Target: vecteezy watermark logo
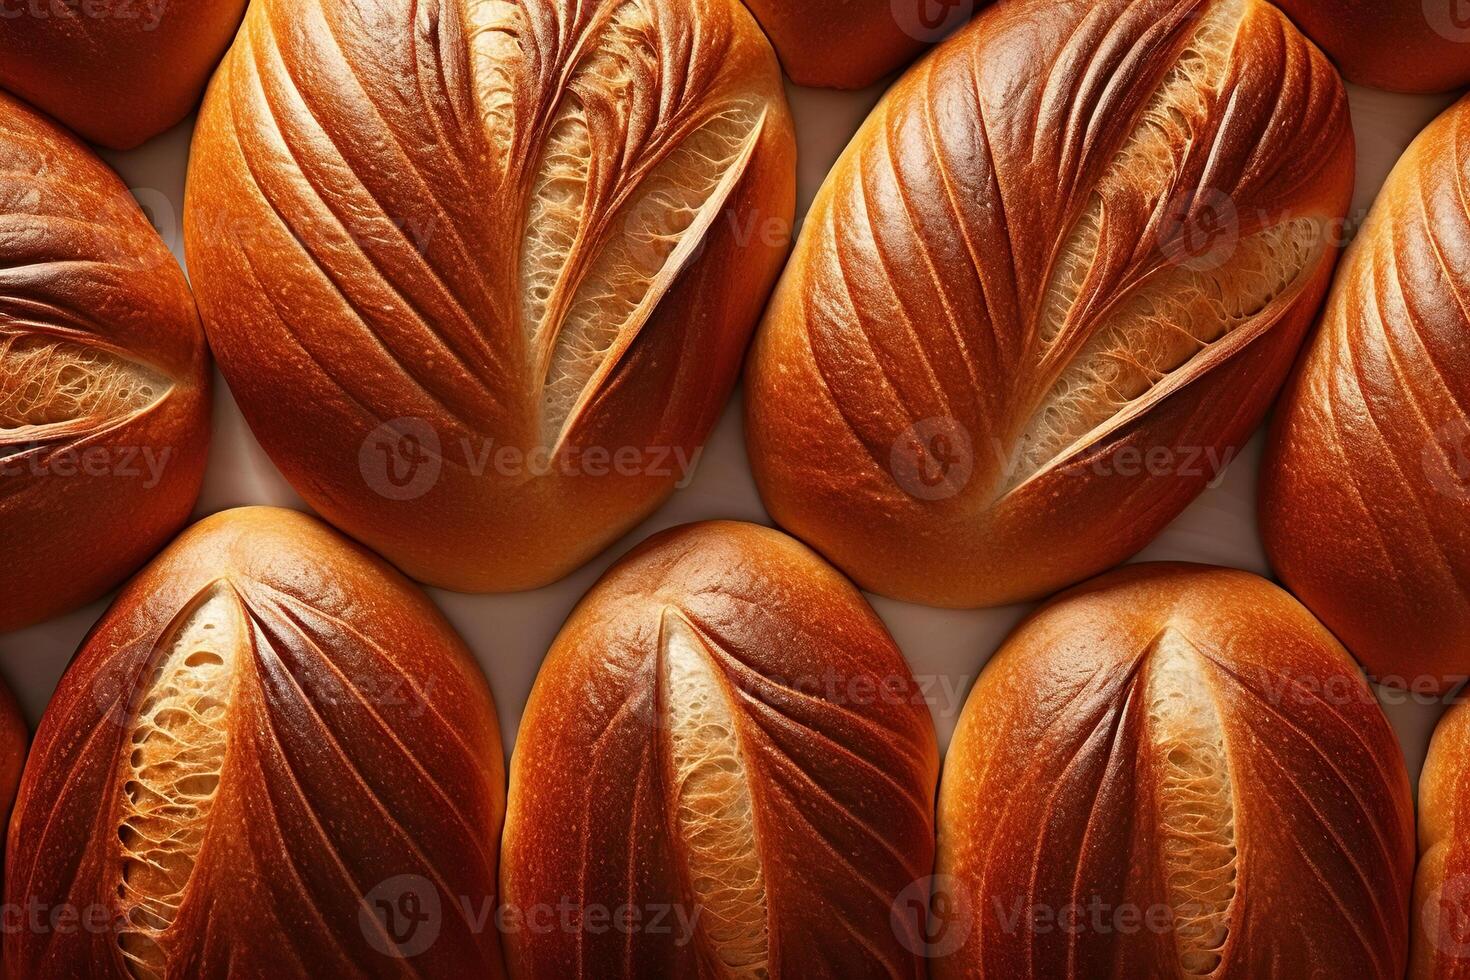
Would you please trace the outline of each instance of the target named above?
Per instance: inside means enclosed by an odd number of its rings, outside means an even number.
[[[495,909],[495,926],[502,935],[518,934],[547,935],[558,933],[565,935],[646,935],[666,937],[675,947],[684,947],[694,942],[702,907],[674,903],[623,904],[611,906],[593,902],[581,902],[564,895],[554,902],[548,901],[524,904],[508,902]],[[474,919],[467,914],[475,931]]]
[[[413,874],[403,874],[385,880],[365,895],[359,911],[359,919],[364,937],[380,953],[397,958],[411,958],[429,949],[438,938],[442,922],[441,900],[437,888],[424,877]]]
[[[1058,472],[1067,476],[1132,479],[1141,477],[1195,479],[1205,480],[1208,487],[1214,488],[1222,482],[1228,468],[1239,452],[1235,447],[1152,445],[1147,448],[1127,443],[1112,452],[1060,465]]]
[[[494,438],[466,434],[443,443],[431,423],[421,418],[405,417],[386,422],[374,429],[359,447],[359,469],[369,488],[391,500],[411,500],[423,496],[437,483],[446,460],[473,478],[493,476],[518,483],[546,477],[585,478],[625,477],[670,480],[676,489],[683,489],[693,480],[703,447],[690,450],[682,446],[623,446],[615,448],[593,445],[534,446],[530,448],[498,443]]]
[[[37,20],[65,20],[76,19],[99,20],[142,21],[142,31],[151,32],[158,28],[171,0],[0,0],[0,20],[26,18]]]
[[[912,673],[905,671],[886,674],[860,671],[849,672],[826,667],[814,672],[755,674],[731,679],[743,705],[781,709],[784,701],[793,695],[810,702],[820,702],[865,715],[877,707],[923,707],[939,718],[955,718],[963,708],[966,694],[974,680],[974,674]],[[677,691],[661,702],[654,679],[661,668],[662,656],[657,650],[646,653],[637,667],[631,667],[625,702],[607,704],[609,687],[606,676],[591,676],[584,682],[585,702],[651,729],[662,729],[667,723],[668,698],[677,698]]]
[[[892,15],[896,23],[903,32],[916,40],[926,43],[936,43],[966,23],[976,11],[976,0],[890,0]]]
[[[1454,43],[1470,43],[1470,0],[1423,0],[1423,10],[1426,21],[1437,34]]]
[[[152,490],[162,482],[173,455],[173,447],[129,446],[89,446],[82,448],[68,446],[49,451],[40,445],[0,446],[0,478],[28,476],[59,479],[82,478],[107,478],[139,480],[141,489]]]
[[[1422,933],[1439,953],[1456,959],[1470,957],[1470,876],[1460,874],[1445,878],[1438,892],[1425,899],[1419,920]]]
[[[890,908],[890,921],[894,934],[903,946],[912,953],[929,958],[942,958],[957,952],[967,940],[972,926],[971,898],[968,886],[959,878],[942,874],[918,879],[901,891]]]
[[[141,210],[167,246],[167,252],[171,253],[181,245],[182,228],[178,208],[173,200],[165,193],[155,188],[141,186],[129,188],[129,197]],[[159,262],[172,261],[171,255],[166,254],[160,257]]]
[[[692,232],[688,209],[674,206],[666,194],[650,193],[642,196],[626,213],[623,231],[626,238],[626,257],[637,268],[651,272],[662,269],[680,245],[685,235]],[[702,235],[692,245],[685,264],[692,264],[705,251],[708,235]]]
[[[1470,499],[1470,422],[1463,418],[1456,418],[1442,424],[1435,431],[1433,440],[1424,445],[1421,454],[1421,463],[1430,485],[1442,496],[1459,501]]]
[[[1220,268],[1233,256],[1239,243],[1240,216],[1233,198],[1226,193],[1210,188],[1183,191],[1171,201],[1167,215],[1160,225],[1158,236],[1161,251],[1169,262],[1193,271],[1206,272]]]
[[[972,441],[967,431],[956,420],[946,417],[932,417],[911,425],[893,444],[890,453],[890,471],[895,481],[906,493],[917,499],[931,501],[951,498],[963,490],[973,474],[974,458]]]
[[[404,501],[421,498],[437,483],[442,465],[440,440],[434,428],[424,419],[404,417],[383,423],[373,430],[364,441],[359,451],[359,467],[364,480],[376,492],[389,500]]]

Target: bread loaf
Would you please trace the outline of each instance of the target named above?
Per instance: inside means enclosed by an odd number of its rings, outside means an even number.
[[[40,724],[10,827],[5,889],[7,909],[36,910],[53,928],[6,928],[2,968],[11,980],[268,977],[499,977],[503,967],[493,916],[499,831],[504,804],[502,748],[490,691],[462,641],[425,596],[385,563],[305,515],[267,507],[218,513],[189,529],[123,591],[69,666]],[[71,909],[67,935],[50,917]]]
[[[1202,566],[1141,564],[1113,572],[1056,598],[1014,632],[987,666],[967,702],[946,759],[938,811],[937,890],[950,914],[931,976],[1028,978],[1159,977],[1265,978],[1347,977],[1381,980],[1403,977],[1407,957],[1414,816],[1403,756],[1380,706],[1345,650],[1287,593],[1248,573]]]
[[[1470,462],[1470,210],[1470,102],[1461,101],[1421,134],[1394,170],[1339,270],[1321,325],[1278,409],[1262,472],[1260,522],[1268,555],[1281,580],[1342,640],[1376,678],[1425,690],[1444,690],[1470,672]]]
[[[745,0],[776,48],[787,74],[799,85],[851,89],[865,87],[907,63],[926,48],[963,24],[986,0],[775,0]]]
[[[872,591],[940,606],[982,606],[1035,598],[1112,566],[1142,547],[1214,478],[1256,426],[1286,373],[1326,287],[1353,181],[1353,144],[1344,89],[1331,64],[1268,3],[1256,0],[1017,0],[991,7],[902,78],[867,120],[819,193],[753,348],[747,376],[747,431],[752,466],[770,514]]]
[[[508,964],[517,978],[774,977],[923,977],[922,916],[901,901],[907,894],[922,911],[933,857],[932,815],[937,753],[932,723],[916,682],[881,622],[849,583],[804,547],[777,532],[747,524],[719,522],[679,527],[648,540],[605,575],[572,613],[542,667],[522,721],[514,756],[501,871]]]
[[[1449,710],[1436,727],[1419,781],[1418,804],[1419,854],[1412,905],[1414,922],[1411,963],[1408,975],[1412,980],[1462,980],[1470,974],[1470,904],[1466,904],[1470,891],[1470,839],[1470,783],[1465,779],[1470,772],[1470,709],[1461,701]]]
[[[1398,92],[1443,92],[1470,84],[1470,13],[1461,0],[1280,0],[1280,7],[1331,56],[1349,81]]]
[[[421,580],[460,590],[505,591],[541,586],[569,572],[636,524],[690,476],[699,448],[727,400],[749,335],[785,254],[794,204],[794,137],[775,56],[739,0],[424,0],[260,0],[251,10],[205,101],[191,159],[186,226],[188,259],[210,340],[246,418],[277,465],[314,509]]]
[[[209,360],[195,306],[181,270],[122,182],[76,139],[12,98],[0,93],[0,633],[68,611],[103,594],[144,563],[186,521],[202,483],[209,433]]]
[[[0,85],[60,120],[88,140],[118,149],[130,149],[177,123],[197,105],[211,73],[238,26],[246,0],[12,0],[0,8]]]

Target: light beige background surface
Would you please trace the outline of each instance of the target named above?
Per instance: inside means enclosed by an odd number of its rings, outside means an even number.
[[[738,392],[704,452],[694,481],[629,536],[561,583],[528,594],[471,596],[432,590],[433,596],[474,650],[495,691],[507,752],[512,746],[522,709],[543,656],[571,608],[611,562],[649,534],[669,526],[702,519],[729,518],[768,523],[746,463]],[[948,743],[965,696],[981,668],[1029,606],[969,612],[937,610],[874,598],[874,605],[895,636],[929,697],[942,747]],[[1259,433],[1218,482],[1141,554],[1138,560],[1183,560],[1229,565],[1264,574],[1268,572],[1255,521],[1255,484],[1263,437]],[[210,465],[197,516],[244,504],[272,504],[307,509],[256,444],[222,380],[218,384]],[[1409,97],[1350,87],[1360,161],[1352,221],[1359,222],[1404,147],[1453,97]],[[49,623],[0,637],[0,672],[17,694],[33,727],[71,656],[107,604],[105,600]],[[880,86],[856,94],[790,88],[800,145],[799,211],[805,209],[833,162],[883,90]],[[182,262],[181,220],[191,120],[132,152],[103,154],[125,179]],[[1444,706],[1416,700],[1401,692],[1378,692],[1400,736],[1412,776],[1416,781],[1431,730]]]

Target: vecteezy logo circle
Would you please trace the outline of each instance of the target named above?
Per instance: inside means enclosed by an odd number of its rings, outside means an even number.
[[[1462,874],[1446,878],[1437,893],[1427,897],[1421,910],[1420,929],[1436,950],[1449,957],[1460,958],[1470,957],[1470,878]]]
[[[1206,272],[1218,269],[1233,257],[1239,242],[1240,226],[1239,212],[1234,200],[1230,195],[1211,188],[1183,191],[1171,201],[1167,215],[1159,227],[1158,240],[1163,254],[1170,263],[1195,271]]]
[[[403,874],[385,880],[365,895],[359,910],[359,923],[364,936],[372,947],[384,955],[399,958],[410,958],[425,952],[437,940],[442,923],[441,899],[437,888],[424,877],[414,874]]]
[[[364,441],[359,452],[359,469],[368,486],[383,497],[397,501],[411,500],[423,496],[436,484],[442,467],[441,446],[437,433],[427,421],[419,418],[403,417],[383,423],[373,430]]]
[[[1424,445],[1421,455],[1421,462],[1427,479],[1437,492],[1450,499],[1462,501],[1470,499],[1470,422],[1463,418],[1455,418],[1439,426],[1432,441]]]
[[[946,417],[932,417],[916,423],[903,432],[890,448],[890,470],[895,481],[905,492],[916,499],[933,501],[953,497],[964,489],[973,474],[974,459],[971,439],[967,431],[954,419]]]
[[[943,39],[968,21],[975,12],[976,0],[890,0],[892,16],[899,28],[907,35],[923,43],[935,43]]]
[[[971,903],[969,889],[963,881],[950,875],[935,875],[917,879],[899,893],[890,909],[890,923],[896,937],[911,953],[929,958],[943,958],[959,950],[967,940],[971,927]]]
[[[1440,36],[1454,43],[1470,43],[1470,0],[1423,0],[1423,13],[1428,24]]]

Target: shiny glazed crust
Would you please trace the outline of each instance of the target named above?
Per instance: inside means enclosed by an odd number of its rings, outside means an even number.
[[[1206,486],[1255,427],[1278,388],[1327,285],[1353,177],[1353,146],[1343,85],[1331,65],[1268,4],[1254,0],[1020,0],[992,7],[903,77],[860,130],[817,198],[755,343],[747,371],[747,434],[753,470],[771,515],[872,591],[936,605],[968,607],[1036,598],[1116,564],[1144,545]]]
[[[1409,977],[1413,980],[1463,980],[1470,975],[1470,947],[1467,943],[1467,895],[1470,891],[1470,765],[1470,709],[1462,702],[1452,707],[1435,728],[1418,785],[1418,827],[1419,855],[1412,906],[1414,927]]]
[[[316,510],[423,581],[467,591],[513,591],[554,582],[651,513],[685,476],[728,397],[749,335],[785,254],[794,204],[794,137],[774,53],[737,0],[314,0],[256,2],[210,89],[195,137],[186,208],[186,249],[210,340],[248,422],[283,473]]]
[[[937,874],[958,917],[948,924],[964,941],[933,965],[934,977],[1080,978],[1105,976],[1236,978],[1334,976],[1388,979],[1403,976],[1407,956],[1414,817],[1405,763],[1392,729],[1349,655],[1293,598],[1266,581],[1240,571],[1188,565],[1139,565],[1118,570],[1058,597],[1021,626],[988,664],[967,703],[948,754],[940,794]]]
[[[1470,84],[1470,20],[1458,0],[1280,0],[1280,6],[1310,37],[1325,49],[1349,81],[1393,91],[1413,93],[1443,92]]]
[[[521,978],[708,977],[922,977],[921,944],[894,921],[894,905],[931,871],[937,752],[932,722],[903,657],[859,592],[809,550],[778,532],[748,524],[718,522],[685,526],[654,536],[612,569],[577,607],[547,656],[525,713],[514,757],[500,880],[513,927],[505,936],[511,974]],[[536,928],[535,910],[570,905],[572,922],[606,923],[597,919],[630,904],[641,924],[632,928]],[[660,909],[662,932],[648,922]]]
[[[960,0],[954,3],[935,3],[931,0],[744,0],[774,44],[787,74],[799,85],[851,89],[866,87],[909,62],[924,49],[961,24],[989,0]]]
[[[10,4],[0,14],[0,85],[51,115],[88,140],[118,149],[130,149],[176,124],[196,106],[213,69],[232,38],[245,7],[245,0],[87,0],[79,2],[27,0]]]
[[[216,514],[191,528],[128,586],[89,637],[62,680],[38,730],[10,828],[6,872],[6,899],[17,907],[102,909],[104,925],[61,936],[50,930],[6,931],[3,968],[9,978],[116,977],[401,977],[406,963],[428,976],[500,976],[500,945],[494,929],[469,918],[495,901],[498,836],[504,805],[502,750],[491,693],[464,644],[424,595],[383,562],[306,515],[270,508],[249,508]],[[421,926],[427,943],[384,909],[432,915]]]
[[[29,743],[29,731],[16,699],[7,686],[0,682],[0,817],[4,818],[7,826],[20,781]]]
[[[1355,654],[1373,677],[1418,689],[1445,689],[1470,673],[1470,468],[1470,416],[1470,149],[1470,103],[1461,101],[1422,133],[1395,168],[1339,269],[1322,324],[1278,408],[1262,473],[1260,519],[1266,550],[1279,577]]]
[[[209,373],[203,334],[185,276],[120,179],[76,139],[20,103],[0,93],[0,530],[0,633],[63,613],[100,596],[138,568],[184,524],[201,487],[209,437]]]

